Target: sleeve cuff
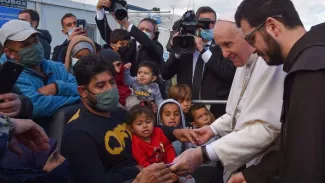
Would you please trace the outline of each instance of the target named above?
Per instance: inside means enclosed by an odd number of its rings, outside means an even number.
[[[97,10],[97,20],[103,20],[105,15],[104,9],[100,9],[102,10]]]
[[[212,124],[211,123],[210,127],[212,130],[215,136],[219,135],[218,134],[216,130],[216,128],[215,130]]]
[[[182,54],[175,54],[176,59],[180,59],[181,55]]]
[[[213,149],[213,148],[212,144],[210,144],[206,146],[207,152],[208,155],[211,161],[218,161],[219,159],[218,155],[217,154]]]
[[[130,33],[133,26],[133,24],[130,24],[128,28],[127,29],[128,33],[129,31]]]
[[[202,58],[205,63],[207,63],[210,59],[212,55],[212,52],[209,50],[206,51],[202,54]]]

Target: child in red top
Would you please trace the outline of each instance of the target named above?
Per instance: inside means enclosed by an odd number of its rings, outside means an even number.
[[[162,162],[166,164],[168,163],[172,163],[176,155],[175,151],[170,141],[166,137],[163,133],[161,129],[157,127],[154,127],[155,116],[151,109],[147,107],[139,105],[135,105],[129,112],[129,117],[128,123],[130,127],[133,134],[132,139],[132,152],[134,157],[139,165],[146,167],[154,163],[160,163]]]

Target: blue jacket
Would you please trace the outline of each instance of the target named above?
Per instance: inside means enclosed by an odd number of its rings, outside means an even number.
[[[47,76],[43,77],[33,70],[26,67],[17,80],[16,84],[24,95],[30,98],[33,104],[33,118],[49,117],[52,115],[60,108],[67,105],[72,104],[80,100],[79,95],[77,91],[77,85],[75,77],[67,72],[63,64],[58,62],[50,61],[44,59],[41,64],[42,71]],[[38,92],[38,89],[52,83],[56,83],[58,91],[56,95],[52,96],[47,96],[42,94]],[[0,63],[4,63],[7,59],[6,55],[3,55],[0,60]]]

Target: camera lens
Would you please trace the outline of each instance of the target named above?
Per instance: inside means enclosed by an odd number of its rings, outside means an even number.
[[[187,39],[185,38],[186,39],[182,39],[180,43],[181,50],[182,49],[188,49],[189,47],[189,43]]]

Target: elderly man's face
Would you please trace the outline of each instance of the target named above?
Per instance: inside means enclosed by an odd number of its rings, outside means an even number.
[[[214,39],[216,43],[217,44],[221,47],[222,51],[224,57],[229,59],[233,62],[236,67],[243,67],[246,63],[254,49],[245,41],[244,36],[240,29],[238,29],[234,23],[226,21],[217,21],[214,33]]]
[[[24,41],[19,42],[15,41],[10,41],[10,40],[5,44],[5,48],[4,51],[7,56],[11,59],[15,60],[20,61],[20,56],[18,52],[35,44],[39,43],[39,41],[35,33],[34,35],[32,35]]]

